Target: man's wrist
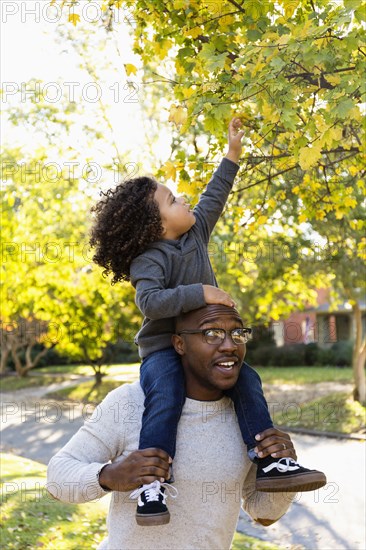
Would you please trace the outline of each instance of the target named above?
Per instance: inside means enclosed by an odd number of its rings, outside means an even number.
[[[112,491],[112,490],[109,485],[108,472],[108,466],[110,466],[110,464],[105,464],[97,473],[97,479],[100,486],[104,491],[108,492]]]

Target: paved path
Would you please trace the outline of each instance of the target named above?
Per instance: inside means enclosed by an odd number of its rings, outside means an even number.
[[[279,544],[283,548],[314,550],[366,550],[365,519],[365,443],[361,442],[299,435],[292,435],[298,454],[300,462],[309,467],[315,467],[327,472],[328,485],[316,492],[301,494],[288,513],[278,522],[272,526],[265,528],[258,526],[243,513],[238,524],[238,529],[250,535]],[[46,387],[2,394],[1,439],[1,450],[11,452],[46,464],[54,453],[66,443],[92,411],[90,407],[66,403],[62,404],[42,397],[45,391],[52,391],[70,384],[70,381]]]

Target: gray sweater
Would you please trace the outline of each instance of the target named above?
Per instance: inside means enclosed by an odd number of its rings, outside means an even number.
[[[174,329],[174,318],[181,313],[193,310],[206,305],[203,292],[203,284],[218,286],[209,258],[207,246],[213,229],[223,210],[239,166],[224,157],[194,210],[196,222],[190,230],[177,240],[160,240],[154,243],[142,254],[133,260],[130,271],[131,283],[136,289],[136,303],[144,317],[142,326],[135,340],[139,347],[139,355],[143,358],[153,352],[169,347]]]
[[[112,492],[107,522],[108,536],[100,546],[101,550],[229,550],[234,533],[241,505],[251,517],[276,521],[285,513],[293,499],[294,493],[274,493],[255,492],[255,465],[248,459],[232,403],[228,396],[216,401],[198,401],[186,398],[177,434],[177,450],[174,463],[175,486],[179,493],[175,500],[167,498],[171,519],[168,525],[150,528],[138,526],[135,520],[136,500],[129,500],[129,492]],[[106,493],[98,484],[97,473],[105,463],[122,460],[138,447],[144,398],[139,382],[123,385],[110,393],[97,408],[93,415],[62,449],[51,460],[48,467],[47,488],[54,497],[62,501],[77,503],[102,498]]]

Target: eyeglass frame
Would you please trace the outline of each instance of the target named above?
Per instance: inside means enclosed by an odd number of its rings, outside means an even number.
[[[199,334],[201,333],[207,344],[212,345],[218,345],[222,344],[225,340],[227,335],[229,334],[231,339],[235,345],[243,345],[247,343],[250,335],[252,334],[252,328],[246,327],[238,327],[230,330],[226,330],[222,328],[211,327],[204,329],[187,329],[176,333],[177,335],[186,334]],[[215,344],[207,341],[206,332],[212,330],[217,330],[225,332],[225,338],[221,339],[218,343]],[[241,330],[245,331],[244,333],[247,337],[246,342],[236,342],[233,338],[232,333],[237,330]]]

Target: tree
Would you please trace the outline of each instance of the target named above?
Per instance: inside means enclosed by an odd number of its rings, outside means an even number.
[[[43,132],[45,146],[31,152],[5,146],[2,157],[1,176],[3,183],[1,194],[3,210],[1,299],[2,303],[1,320],[1,373],[11,353],[17,374],[24,377],[50,349],[57,346],[58,351],[69,353],[74,359],[87,361],[95,367],[96,379],[100,381],[108,345],[119,337],[132,341],[130,332],[136,324],[136,310],[131,289],[127,284],[113,290],[97,268],[93,268],[88,242],[90,208],[94,200],[95,186],[88,184],[88,171],[80,168],[80,162],[73,162],[78,152],[69,147],[65,150],[63,142],[69,143],[70,134],[74,129],[68,118],[75,110],[75,105],[48,106],[42,96],[27,108],[12,107],[8,115],[18,123]],[[42,344],[44,349],[34,354],[34,344]],[[96,139],[90,132],[86,139]]]
[[[363,273],[359,269],[365,218],[359,211],[365,168],[361,150],[365,141],[362,127],[363,65],[366,52],[363,46],[365,13],[362,3],[356,0],[346,0],[342,2],[281,0],[277,2],[218,0],[214,2],[179,0],[162,1],[142,0],[101,0],[101,5],[108,17],[108,31],[113,27],[112,9],[129,11],[135,52],[142,58],[145,84],[153,95],[170,99],[169,119],[176,127],[172,143],[172,155],[161,168],[160,175],[177,181],[179,190],[196,198],[205,186],[207,161],[223,151],[227,124],[233,112],[239,113],[246,129],[240,183],[236,185],[225,222],[225,240],[241,242],[249,235],[257,234],[263,242],[263,230],[273,239],[284,240],[296,249],[305,238],[310,252],[314,249],[317,237],[321,238],[323,253],[316,262],[294,261],[287,268],[283,286],[284,266],[274,267],[259,261],[250,266],[255,275],[252,285],[245,271],[236,276],[245,280],[247,297],[257,301],[269,320],[280,313],[284,315],[310,295],[307,288],[321,278],[332,283],[342,298],[350,299],[358,317],[357,298],[364,287],[361,277],[350,277],[349,271]],[[359,329],[355,340],[354,365],[356,398],[365,402],[364,349]],[[263,296],[259,296],[253,285],[263,288],[267,281],[272,281]],[[344,231],[346,242],[340,238],[340,231]],[[206,142],[201,138],[205,132],[209,136]],[[355,246],[351,255],[345,248]],[[74,1],[74,16],[78,8]]]

